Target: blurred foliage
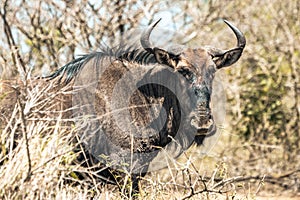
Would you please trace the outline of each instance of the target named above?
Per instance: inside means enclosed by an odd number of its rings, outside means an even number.
[[[244,66],[246,68],[251,67],[253,72],[249,75],[245,72],[241,74],[246,76],[241,80],[239,85],[240,89],[240,93],[238,97],[241,102],[238,114],[231,112],[233,119],[233,129],[247,140],[252,140],[250,141],[266,144],[279,144],[284,140],[287,133],[287,124],[289,123],[291,115],[292,114],[288,107],[283,101],[284,96],[288,96],[288,88],[286,85],[287,77],[282,77],[278,79],[278,75],[282,75],[283,71],[277,70],[274,72],[264,73],[259,66],[255,65],[250,60],[250,63],[246,62]],[[237,103],[234,97],[228,100],[233,104]]]
[[[239,70],[232,68],[229,72],[232,82],[236,82],[238,86],[236,91],[230,95],[230,103],[240,106],[235,110],[229,110],[232,117],[232,127],[234,132],[240,134],[246,140],[259,144],[284,145],[285,153],[298,151],[300,143],[299,118],[300,107],[299,90],[300,63],[299,59],[300,41],[299,37],[300,31],[299,21],[300,11],[300,1],[294,1],[285,2],[279,1],[274,1],[268,3],[263,1],[258,3],[255,9],[251,8],[247,14],[253,24],[249,24],[248,42],[247,49]],[[238,70],[238,77],[235,76]]]

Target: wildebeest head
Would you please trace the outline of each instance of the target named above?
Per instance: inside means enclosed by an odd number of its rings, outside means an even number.
[[[152,47],[149,40],[150,35],[153,29],[160,20],[158,20],[141,36],[141,43],[144,49],[155,56],[156,61],[161,64],[166,65],[170,67],[185,77],[189,84],[189,89],[196,99],[196,103],[194,111],[190,114],[191,120],[191,125],[198,130],[194,141],[198,144],[202,143],[204,135],[210,132],[214,132],[216,128],[213,119],[211,112],[210,103],[212,91],[212,84],[215,72],[219,69],[229,66],[235,63],[240,57],[247,41],[241,31],[228,21],[224,20],[224,21],[233,31],[237,39],[237,47],[228,50],[224,50],[211,47],[197,48],[194,49],[188,48],[179,52],[173,53],[157,47]]]

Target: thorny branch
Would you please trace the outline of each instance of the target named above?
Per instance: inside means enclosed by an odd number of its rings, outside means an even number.
[[[223,191],[222,189],[228,184],[242,182],[254,180],[255,181],[260,181],[259,188],[257,188],[256,193],[258,193],[258,192],[261,187],[261,183],[267,182],[273,184],[277,185],[286,189],[291,186],[284,183],[283,179],[286,178],[290,178],[295,175],[295,174],[300,173],[300,168],[293,171],[288,172],[277,176],[265,176],[267,175],[250,176],[242,177],[244,176],[239,176],[226,179],[221,179],[215,178],[214,180],[210,180],[215,177],[206,177],[202,180],[201,181],[202,183],[203,181],[206,186],[205,182],[210,181],[214,182],[215,180],[217,183],[210,187],[198,190],[197,189],[196,191],[194,187],[189,187],[190,191],[187,195],[182,198],[182,200],[191,198],[192,197],[198,194],[205,193],[217,193],[221,194],[226,193],[229,191],[227,190]]]

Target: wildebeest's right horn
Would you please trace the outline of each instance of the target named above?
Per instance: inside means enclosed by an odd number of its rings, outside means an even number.
[[[245,37],[241,31],[227,20],[224,20],[224,21],[231,29],[234,33],[237,39],[237,47],[227,50],[226,51],[214,48],[208,48],[208,51],[211,55],[212,56],[217,68],[219,69],[224,67],[229,66],[236,62],[240,57],[246,44],[246,40]]]
[[[148,28],[142,35],[140,41],[143,48],[150,53],[154,55],[156,60],[158,63],[167,65],[175,69],[176,65],[176,61],[174,59],[175,55],[171,54],[168,52],[162,49],[155,47],[153,48],[149,40],[150,35],[154,27],[159,23],[161,19],[159,19]]]
[[[144,49],[152,53],[153,52],[150,41],[149,40],[150,35],[153,29],[161,20],[161,18],[154,23],[143,33],[140,39],[141,44]]]

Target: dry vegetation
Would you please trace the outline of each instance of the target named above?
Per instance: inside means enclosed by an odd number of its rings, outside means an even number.
[[[224,18],[230,20],[246,34],[247,44],[244,54],[237,64],[220,72],[222,78],[217,83],[223,85],[227,93],[226,120],[219,125],[220,136],[214,138],[212,150],[208,151],[207,146],[201,148],[193,147],[178,160],[171,160],[167,169],[149,173],[142,182],[143,190],[140,195],[146,199],[259,199],[266,196],[298,199],[300,194],[300,69],[300,2],[296,0],[288,1],[275,0],[271,1],[195,1],[191,0],[181,1],[104,1],[96,4],[92,1],[11,1],[7,0],[0,3],[1,24],[0,55],[1,90],[0,101],[0,199],[106,199],[120,199],[125,198],[115,185],[104,185],[98,181],[97,173],[90,167],[85,167],[75,162],[79,152],[74,150],[76,146],[76,128],[66,114],[69,110],[65,108],[61,102],[68,102],[70,89],[66,87],[58,87],[53,83],[32,77],[47,74],[71,60],[79,52],[89,52],[98,48],[100,43],[113,44],[122,33],[135,28],[145,28],[148,23],[160,16],[171,22],[167,28],[178,32],[175,43],[196,46],[208,45],[228,48],[234,45],[232,33],[228,29],[219,19]],[[78,174],[85,174],[85,179],[81,179]],[[7,79],[15,79],[16,81],[3,81]]]

